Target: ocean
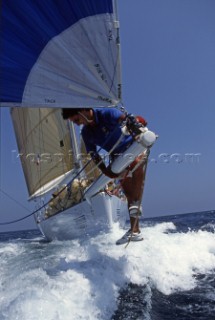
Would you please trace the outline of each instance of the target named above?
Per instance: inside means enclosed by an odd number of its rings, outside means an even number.
[[[110,234],[100,234],[91,238],[87,237],[80,240],[46,242],[38,230],[34,230],[0,233],[0,320],[127,320],[177,320],[210,320],[215,318],[215,211],[185,214],[147,219],[141,223],[144,241],[136,243],[132,242],[127,246],[116,246],[115,241],[125,232],[116,225]]]

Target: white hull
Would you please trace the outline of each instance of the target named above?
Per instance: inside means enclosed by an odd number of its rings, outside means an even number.
[[[48,240],[52,240],[56,239],[61,240],[68,240],[80,238],[88,235],[91,236],[99,233],[100,232],[107,232],[111,230],[113,223],[118,222],[123,228],[128,215],[127,202],[113,195],[111,196],[103,192],[101,192],[93,197],[90,205],[86,200],[62,212],[50,217],[47,219],[42,219],[36,216],[35,217],[39,228],[43,234]]]

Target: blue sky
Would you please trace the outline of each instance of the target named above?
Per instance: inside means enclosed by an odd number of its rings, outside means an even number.
[[[148,121],[148,127],[158,134],[159,138],[151,151],[150,161],[148,167],[143,203],[145,217],[149,217],[210,210],[215,208],[214,198],[215,182],[214,166],[215,160],[214,135],[215,109],[215,21],[214,17],[215,7],[215,0],[119,0],[118,8],[120,19],[122,54],[123,100],[128,111],[144,116]],[[1,109],[1,172],[0,183],[3,190],[30,210],[34,207],[27,202],[28,196],[20,164],[13,156],[13,150],[17,150],[8,110]],[[29,212],[13,202],[3,194],[0,194],[1,208],[1,222],[21,217]],[[35,221],[31,218],[16,224],[5,227],[0,227],[0,231],[35,228]]]

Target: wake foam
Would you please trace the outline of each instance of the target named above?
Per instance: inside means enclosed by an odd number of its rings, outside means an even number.
[[[116,240],[125,233],[115,224],[112,234],[101,234],[93,238],[87,238],[82,240],[46,243],[33,242],[29,243],[23,241],[15,244],[1,244],[0,253],[4,262],[1,266],[0,301],[0,320],[7,320],[15,319],[20,320],[26,319],[31,320],[80,320],[110,319],[117,307],[117,300],[120,290],[130,283],[143,286],[145,285],[157,290],[166,295],[176,292],[193,289],[198,283],[197,274],[210,274],[215,268],[215,247],[214,234],[203,230],[197,232],[177,233],[174,224],[170,222],[158,224],[152,227],[142,228],[144,241],[137,243],[131,242],[128,247],[115,245]]]

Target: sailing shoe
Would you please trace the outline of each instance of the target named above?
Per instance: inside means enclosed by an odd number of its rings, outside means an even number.
[[[123,236],[123,237],[116,241],[116,244],[119,245],[124,244],[130,241],[142,241],[143,239],[143,237],[141,231],[137,232],[133,232],[133,234],[130,228]]]

